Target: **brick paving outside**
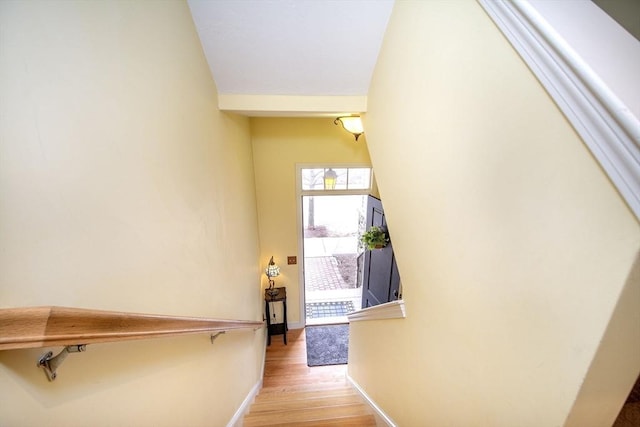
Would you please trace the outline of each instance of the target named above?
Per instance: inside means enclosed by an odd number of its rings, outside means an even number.
[[[340,263],[345,262],[342,255],[322,256],[308,257],[304,259],[305,271],[305,284],[306,294],[305,315],[308,324],[322,324],[330,319],[345,321],[347,314],[353,312],[356,306],[360,305],[360,290],[355,288],[355,279],[352,284],[346,282],[344,273],[340,269]],[[354,265],[349,267],[356,268],[354,260]],[[337,258],[342,256],[341,260]]]
[[[307,290],[318,290],[322,291],[329,290],[348,289],[353,287],[346,283],[339,270],[338,262],[334,256],[322,256],[320,257],[309,257],[305,258],[305,286]]]
[[[350,237],[312,237],[304,239],[305,307],[306,325],[346,322],[346,314],[360,308],[362,288],[356,287],[357,253],[357,239]]]

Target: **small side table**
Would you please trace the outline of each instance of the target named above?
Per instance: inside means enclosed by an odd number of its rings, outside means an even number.
[[[265,309],[267,321],[268,333],[268,345],[271,345],[271,335],[278,335],[282,334],[284,337],[284,344],[287,345],[287,338],[286,333],[288,329],[287,324],[286,290],[285,286],[273,289],[278,292],[274,294],[269,294],[268,290],[265,290]],[[283,305],[283,323],[272,323],[269,303],[282,301]]]

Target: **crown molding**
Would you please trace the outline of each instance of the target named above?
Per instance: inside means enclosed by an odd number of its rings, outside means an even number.
[[[640,121],[629,109],[535,9],[527,0],[477,0],[520,55],[556,103],[580,136],[636,217],[640,221]]]

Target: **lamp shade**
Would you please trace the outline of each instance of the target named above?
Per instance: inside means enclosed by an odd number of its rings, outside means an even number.
[[[268,265],[265,271],[265,274],[270,278],[279,276],[280,269],[279,268],[275,263],[272,256]]]
[[[333,122],[336,124],[339,122],[343,127],[344,129],[353,134],[357,142],[359,136],[364,132],[362,122],[360,116],[345,116],[343,117],[339,117]]]

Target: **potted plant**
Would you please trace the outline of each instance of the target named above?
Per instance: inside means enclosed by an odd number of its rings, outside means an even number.
[[[385,231],[381,228],[377,226],[372,226],[364,233],[362,235],[360,239],[366,248],[370,250],[384,248],[389,242],[388,238]]]

